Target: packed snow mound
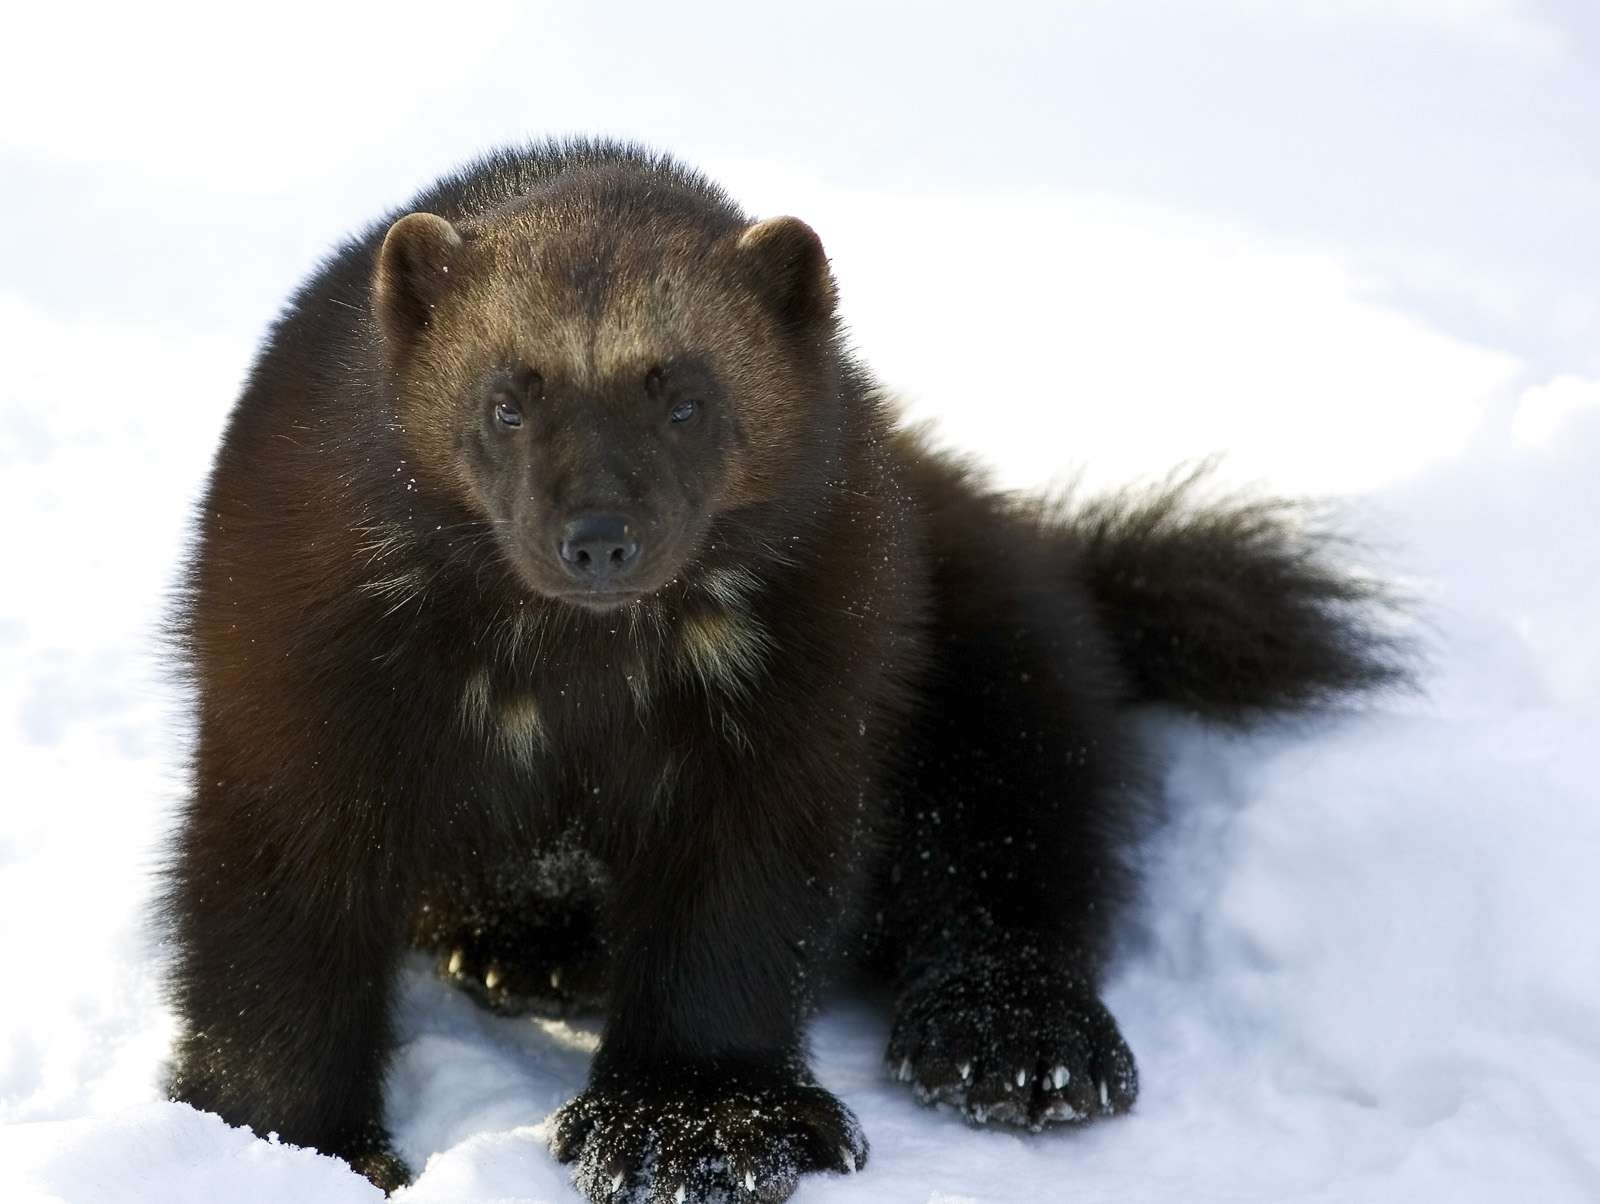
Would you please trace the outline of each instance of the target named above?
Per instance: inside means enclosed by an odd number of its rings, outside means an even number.
[[[216,1116],[172,1102],[152,1102],[132,1106],[101,1118],[13,1125],[0,1130],[0,1183],[7,1174],[14,1179],[6,1199],[24,1201],[161,1201],[165,1204],[282,1204],[290,1200],[337,1204],[372,1204],[383,1199],[383,1192],[351,1173],[347,1165],[333,1158],[279,1143],[273,1135],[262,1141],[245,1128],[231,1128]]]

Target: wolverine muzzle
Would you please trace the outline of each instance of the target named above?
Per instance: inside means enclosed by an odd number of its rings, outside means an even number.
[[[591,588],[601,588],[625,581],[639,564],[641,548],[636,527],[623,515],[603,512],[583,512],[568,520],[562,527],[558,550],[561,566],[568,576]]]

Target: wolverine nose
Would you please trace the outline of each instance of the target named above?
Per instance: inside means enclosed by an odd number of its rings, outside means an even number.
[[[600,512],[584,512],[567,521],[562,528],[559,553],[563,567],[570,576],[590,584],[621,580],[631,573],[639,559],[640,545],[631,523],[622,515]]]

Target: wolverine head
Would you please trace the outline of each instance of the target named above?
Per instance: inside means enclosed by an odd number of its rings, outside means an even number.
[[[492,528],[500,552],[528,590],[594,609],[619,605],[658,590],[694,565],[718,519],[777,498],[818,460],[829,404],[835,290],[821,244],[808,225],[788,216],[749,224],[721,197],[619,165],[571,172],[484,213],[450,219],[425,211],[402,217],[386,231],[373,273],[372,306],[397,392],[404,437],[432,487],[446,491]]]

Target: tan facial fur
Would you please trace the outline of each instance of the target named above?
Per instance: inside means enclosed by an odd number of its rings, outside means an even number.
[[[716,509],[732,509],[772,497],[787,461],[807,439],[806,373],[781,351],[777,316],[759,294],[763,281],[794,271],[786,245],[804,225],[784,218],[713,235],[698,226],[657,217],[635,224],[598,222],[585,210],[530,204],[459,224],[460,242],[453,242],[430,215],[411,215],[395,225],[388,242],[403,241],[408,229],[421,242],[400,260],[407,272],[431,266],[424,320],[408,335],[403,320],[386,323],[392,339],[408,340],[401,417],[422,469],[471,504],[480,504],[458,455],[460,407],[496,366],[528,366],[563,395],[600,400],[643,378],[651,367],[691,355],[704,362],[724,386],[739,441],[713,502]],[[374,287],[379,305],[398,291],[387,242]],[[820,289],[831,307],[832,285],[822,260]],[[757,256],[776,256],[770,271],[750,261]]]

